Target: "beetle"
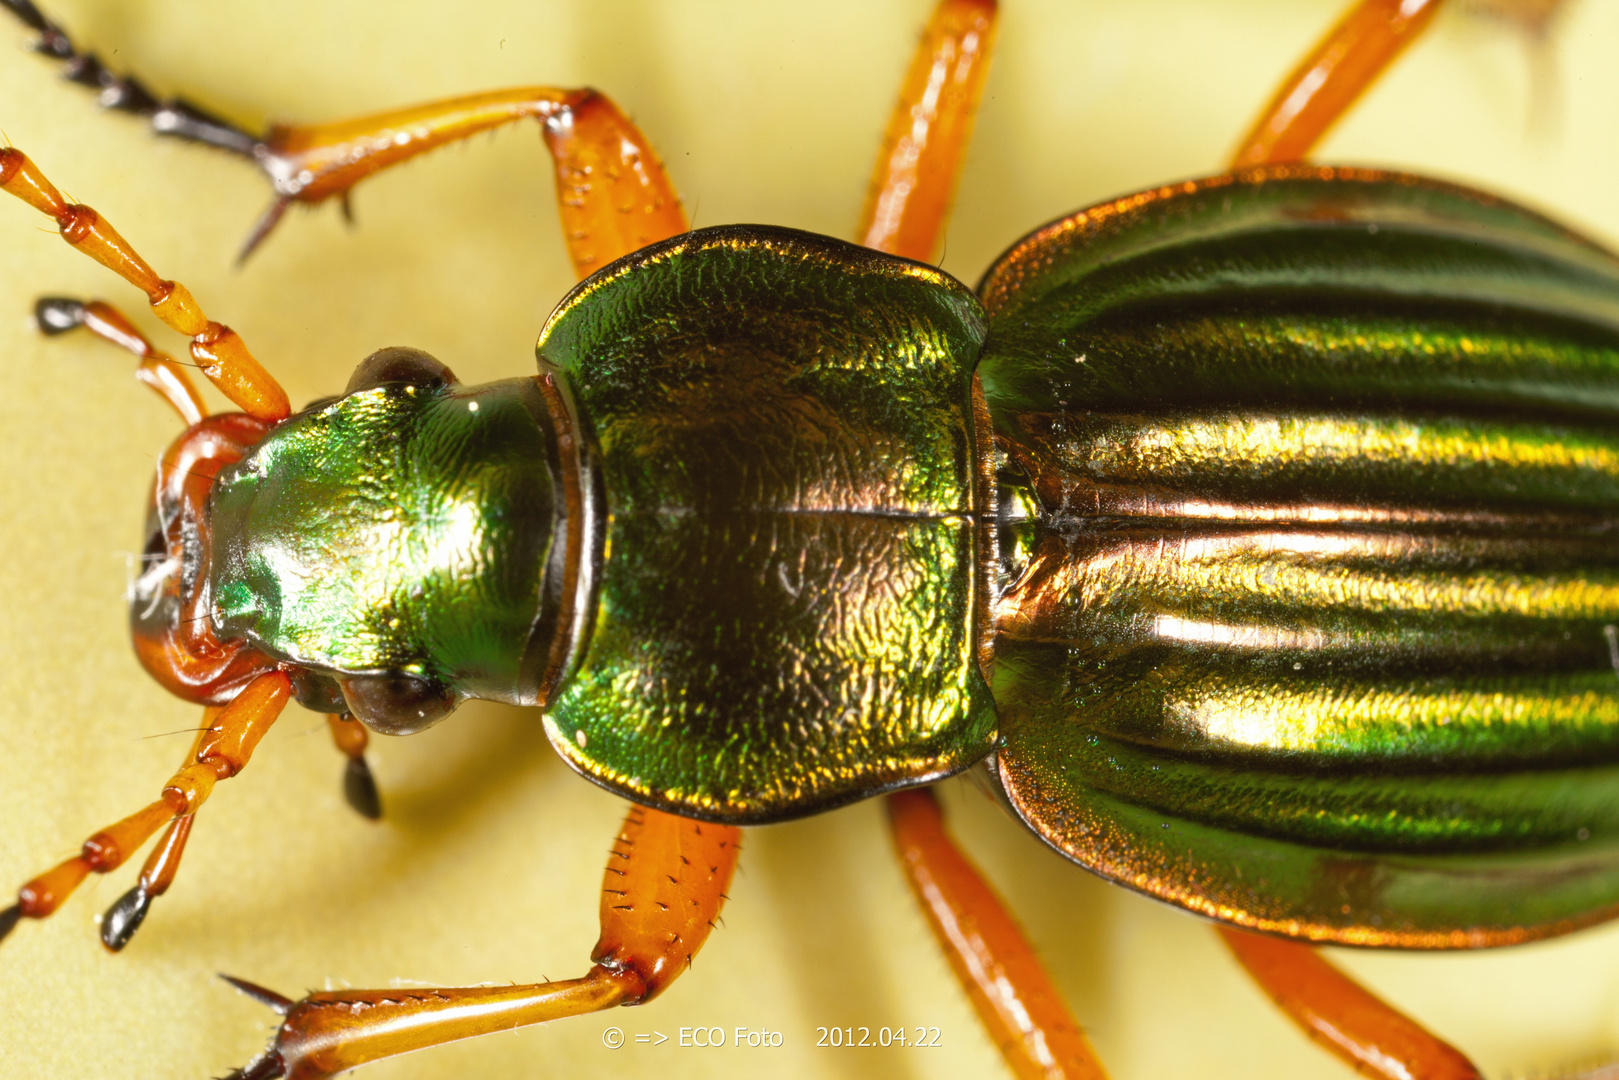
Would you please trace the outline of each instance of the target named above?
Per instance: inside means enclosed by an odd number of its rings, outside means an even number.
[[[37,826],[19,821],[15,835],[32,843],[49,842],[46,838],[73,834],[74,822],[48,822]],[[101,391],[89,388],[90,380],[81,380],[87,385],[83,392],[90,397],[82,406],[82,412],[69,413],[65,409],[60,415],[78,417],[82,415],[103,415],[91,412],[98,402],[105,410],[105,415],[112,416],[120,415],[131,410],[120,403],[120,399],[113,396],[113,392],[108,392],[105,402],[100,401]],[[147,448],[160,445],[166,437],[166,428],[160,428],[155,423],[149,437],[143,439],[131,437],[126,445],[115,449],[110,449],[108,453],[95,455],[97,460],[116,459],[119,453],[132,454],[130,447]],[[1066,194],[1061,202],[1037,213],[1030,213],[1023,218],[1016,227],[1002,232],[999,240],[1004,241],[1007,236],[1015,235],[1018,230],[1030,222],[1055,211],[1071,207],[1085,201],[1079,194]],[[262,355],[269,356],[274,355],[265,343],[274,340],[274,332],[251,327],[242,316],[233,310],[229,317],[241,327],[251,338]],[[164,709],[161,698],[155,698],[138,707],[131,707],[131,714],[144,714],[137,720],[132,721],[133,726],[132,730],[152,731],[149,721],[145,718],[154,715],[170,715]],[[235,233],[220,235],[219,230],[202,229],[198,232],[209,233],[206,237],[194,237],[190,239],[197,242],[197,250],[207,249],[216,253],[225,248],[235,239]],[[70,288],[77,284],[76,271],[67,269],[72,260],[67,258],[53,260],[63,267],[62,271],[53,270],[49,277],[41,277],[42,280],[49,280],[53,289],[60,283],[65,288]],[[439,346],[432,344],[431,335],[415,334],[401,334],[400,337],[428,344],[430,349],[445,358],[459,357],[466,346]],[[25,370],[56,373],[63,362],[59,354],[30,353],[40,358]],[[233,961],[232,967],[241,970],[249,970],[270,982],[276,982],[277,972],[268,968],[261,962],[253,963]],[[120,537],[127,533],[127,524],[118,513],[111,513],[108,518],[114,523],[106,527],[114,530],[110,533],[98,528],[85,531],[92,535],[108,535]],[[368,346],[360,346],[356,348],[342,349],[333,345],[328,350],[323,347],[323,356],[345,358],[342,362],[346,368],[347,363],[355,355],[363,353]],[[98,194],[90,197],[97,199],[114,219],[120,222],[128,230],[129,215],[121,213],[116,205],[109,203],[107,198]],[[51,641],[72,640],[71,635],[56,636],[45,632],[38,623],[29,623],[28,634],[42,641]],[[139,133],[133,133],[129,140],[129,152],[132,156],[154,153],[164,154],[168,151],[153,151],[140,141]],[[91,278],[95,268],[90,268],[90,273],[83,276],[82,280],[88,282],[79,291],[93,294],[107,291],[104,284]],[[21,451],[29,456],[24,460],[34,460],[33,455],[38,455],[42,449],[54,445],[37,439],[26,444]],[[316,378],[311,376],[309,393],[330,388],[332,378],[327,374]],[[221,228],[231,228],[239,230],[242,222],[250,215],[240,207],[236,207],[235,216],[228,222],[222,224]],[[29,134],[14,129],[10,133],[22,143],[25,138],[29,147],[39,154],[40,141]],[[79,700],[79,708],[102,707],[107,699],[99,696],[86,695]],[[171,911],[167,916],[167,921],[172,928],[184,923],[190,924],[196,921],[179,912]],[[109,787],[105,805],[114,808],[115,812],[120,808],[127,805],[136,794],[123,798],[113,798]],[[161,260],[164,265],[191,265],[195,261],[165,253]],[[379,224],[374,218],[367,221],[365,233],[367,237],[386,230],[386,223]],[[1040,880],[1049,887],[1057,887],[1049,873],[1037,870],[1028,871],[1032,878]],[[361,206],[362,214],[369,213],[368,207],[381,201],[380,196],[366,194],[361,196]],[[524,192],[521,196],[535,205],[535,217],[542,216],[546,209],[543,204],[543,200],[532,200],[532,192]],[[38,800],[42,805],[32,807],[31,812],[51,812],[53,806],[59,804],[61,800]],[[667,137],[661,137],[655,132],[654,137],[673,161],[675,150]],[[122,648],[121,644],[113,642],[97,653],[86,652],[86,655],[111,655]],[[886,101],[887,90],[873,91],[878,104],[872,110],[880,119],[881,103]],[[263,845],[267,839],[261,835],[255,837],[252,843],[244,840],[237,846],[252,851],[255,845]],[[181,934],[175,939],[174,956],[182,955],[188,950]],[[730,961],[715,960],[710,953],[710,966],[716,969],[726,966],[734,974],[736,969],[730,966]],[[304,975],[297,967],[289,967],[286,974],[281,980],[291,979],[295,981]],[[963,188],[960,203],[965,213],[970,203],[971,188]],[[156,764],[149,769],[142,770],[132,765],[127,770],[131,776],[145,772],[151,772],[162,767]],[[462,374],[470,379],[478,377],[458,359],[456,363]],[[318,762],[305,770],[323,778],[327,775]],[[300,336],[289,332],[287,336],[288,347],[275,351],[289,353],[293,350],[290,344]],[[20,566],[39,567],[43,563],[35,559],[18,560]],[[558,918],[566,920],[573,917],[573,913],[563,913],[567,906],[565,902],[558,907]],[[1116,183],[1097,192],[1121,189],[1141,185],[1141,183],[1120,185]],[[503,373],[508,370],[504,361],[496,361],[492,374]],[[73,950],[62,948],[53,950],[52,963],[58,962],[56,954],[64,956]],[[841,229],[835,221],[819,226],[830,232],[837,232]],[[685,992],[682,996],[695,997],[699,992],[692,989],[693,984],[689,982],[685,986]],[[562,288],[553,288],[539,295],[552,297],[561,295]],[[37,586],[27,582],[19,584],[17,592],[20,594]],[[858,190],[861,169],[857,168],[854,173],[854,180],[851,186],[854,190]],[[1165,172],[1161,171],[1150,176],[1141,177],[1142,182],[1161,179]],[[139,793],[146,790],[137,777],[130,790]],[[45,553],[25,546],[18,549],[43,558]],[[1203,165],[1189,165],[1179,171],[1184,172],[1202,171]],[[489,918],[496,918],[505,909],[497,904],[491,911]],[[806,824],[800,831],[813,834],[820,826]],[[469,971],[465,974],[471,977],[482,977],[487,974],[487,968],[482,971]],[[117,487],[121,493],[132,489],[134,480]],[[987,131],[991,123],[990,117],[986,116],[980,131]],[[607,77],[590,76],[593,80],[613,85]],[[276,249],[272,246],[261,258],[272,259]],[[459,187],[462,181],[448,180],[445,185],[452,188]],[[733,922],[738,920],[737,914],[742,908],[741,900],[733,911]],[[455,330],[459,334],[463,331],[462,320],[457,317]],[[44,384],[53,381],[50,379],[41,379],[42,400],[46,395]],[[239,1056],[239,1046],[236,1052],[221,1052],[220,1057]],[[218,805],[221,809],[213,812],[223,816],[226,802],[222,800]],[[778,214],[769,216],[777,220],[793,220],[785,215]],[[192,854],[191,859],[199,859],[202,850],[199,846]],[[64,453],[53,456],[59,461],[73,455]],[[666,1008],[674,1007],[677,999],[672,997],[666,1004]],[[104,618],[103,623],[110,622],[113,627],[118,627],[118,619],[109,620]],[[277,237],[277,244],[284,244],[288,241],[286,236]],[[1010,67],[1003,52],[1001,60],[1003,68]],[[255,769],[263,768],[269,756],[266,755]],[[258,190],[252,190],[249,194],[255,202],[258,197]],[[589,862],[594,858],[594,848],[597,846],[593,843],[588,845],[592,850],[591,858],[584,861]],[[240,793],[233,792],[232,802],[239,801],[241,797]],[[719,983],[723,984],[727,975],[723,971],[719,975]],[[19,865],[32,865],[28,859],[19,859]],[[763,977],[782,977],[779,972],[775,974],[763,973]],[[452,974],[443,977],[440,981],[449,981],[457,976]],[[19,342],[19,348],[32,348],[27,342]],[[725,939],[722,935],[710,948],[714,948]],[[157,923],[146,932],[154,934],[157,930]],[[37,399],[27,395],[18,395],[32,402]],[[114,486],[109,479],[107,483],[107,490],[111,492]],[[1252,104],[1251,100],[1241,107],[1251,110]],[[373,345],[376,340],[374,333],[367,340]],[[125,693],[121,691],[113,696],[121,700]],[[88,617],[81,621],[87,626],[92,622]],[[139,474],[140,469],[131,469],[131,475]],[[334,903],[341,903],[336,895],[331,898]],[[1014,896],[1014,906],[1023,909]],[[1424,963],[1445,963],[1449,961],[1425,961]],[[531,1045],[534,1041],[532,1036],[524,1041]],[[533,184],[531,176],[526,178],[531,188]],[[814,222],[801,222],[796,220],[792,223],[817,224]],[[75,691],[80,694],[86,694],[82,687]],[[353,107],[353,103],[348,103],[341,107],[348,108]],[[115,498],[104,500],[110,503],[118,502]],[[423,738],[443,738],[440,734]],[[163,754],[157,754],[153,757],[167,759]],[[124,973],[120,971],[116,976],[121,979],[124,977]],[[74,394],[80,393],[80,387],[74,387]],[[592,870],[585,876],[592,877],[596,871]],[[177,892],[173,899],[178,901],[181,894]],[[227,170],[222,166],[220,175],[223,176]],[[50,541],[43,541],[44,546],[52,546]],[[265,929],[270,930],[270,923],[266,920]],[[202,844],[202,838],[204,834],[200,833],[198,843]],[[424,1062],[421,1068],[433,1068]],[[285,374],[277,364],[278,374]],[[415,92],[416,97],[421,95],[419,87]],[[64,92],[64,100],[72,95]],[[88,176],[94,176],[94,171],[84,174]],[[276,920],[280,918],[280,913],[274,913]],[[205,164],[197,167],[205,169],[209,167]],[[252,273],[257,273],[259,269],[256,265]],[[132,689],[135,683],[132,679],[129,685]],[[168,756],[172,758],[172,752],[164,751]],[[586,831],[586,826],[580,826],[581,831]],[[1119,1071],[1120,1066],[1114,1065],[1115,1071]],[[32,806],[33,800],[24,800]],[[880,860],[881,856],[880,851],[875,853]],[[537,249],[539,245],[526,245]],[[1303,33],[1307,35],[1310,31],[1306,28]],[[244,181],[243,187],[245,191],[248,186]],[[57,392],[60,393],[61,387],[57,384]],[[549,1033],[547,1038],[552,1037],[556,1033]],[[324,754],[325,748],[321,746],[320,751]],[[87,815],[93,816],[92,812],[86,811]],[[506,350],[507,355],[511,355],[511,350]],[[18,756],[14,755],[13,760],[19,760]],[[700,211],[706,219],[706,212]],[[471,322],[479,322],[475,317]],[[33,859],[34,863],[43,859]],[[8,787],[8,790],[21,790]],[[158,255],[154,255],[154,260],[158,259]],[[55,546],[61,546],[59,540]],[[75,753],[84,753],[81,749]],[[34,854],[33,848],[28,854]],[[188,161],[187,168],[192,168]],[[594,887],[593,883],[586,889]],[[222,218],[229,215],[221,214]],[[698,971],[704,968],[700,965]],[[74,821],[80,820],[76,816]],[[386,973],[379,973],[385,977]],[[815,846],[812,840],[811,847]],[[327,795],[329,801],[330,791]],[[70,110],[71,106],[65,107]],[[455,89],[460,87],[449,87]],[[320,740],[309,740],[315,742]]]

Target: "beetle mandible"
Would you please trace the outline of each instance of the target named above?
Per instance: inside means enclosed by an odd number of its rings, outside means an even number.
[[[1083,198],[1072,195],[1064,195],[1060,202],[1035,212],[1027,213],[1017,220],[1014,227],[1002,230],[997,242],[1004,241],[1007,236],[1015,235],[1018,230],[1027,225],[1029,221],[1036,220],[1043,216],[1048,216],[1050,212],[1060,210],[1084,201]],[[130,453],[129,447],[139,447],[143,449],[161,444],[167,438],[166,429],[160,429],[154,423],[152,431],[160,433],[153,437],[141,439],[131,438],[126,446],[118,448],[118,453]],[[199,238],[198,249],[206,248],[211,251],[216,251],[222,247],[226,247],[236,239],[236,233],[232,232],[228,234],[222,233]],[[99,197],[99,192],[94,193],[87,191],[82,194],[100,203],[114,221],[125,225],[126,231],[128,218],[117,213],[115,208],[108,205],[105,199]],[[100,279],[91,279],[95,268],[90,268],[92,273],[82,278],[88,283],[79,290],[91,294],[105,294],[111,292]],[[254,973],[262,975],[267,981],[274,981],[275,971],[266,971],[262,964],[252,968],[248,963],[232,963],[232,968],[238,970],[250,970]],[[135,795],[120,799],[115,799],[109,795],[104,805],[115,814],[120,812],[129,804]],[[77,278],[65,277],[60,272],[54,272],[50,275],[40,279],[49,281],[53,288],[60,282],[65,285],[70,282],[77,282]],[[177,260],[172,256],[166,256],[161,259],[161,265],[187,270],[190,264],[184,259]],[[310,392],[312,393],[317,389],[330,389],[331,378],[325,376],[310,379]],[[270,355],[263,344],[265,338],[261,332],[255,331],[250,338],[258,348],[262,355]],[[45,828],[45,832],[52,836],[67,830],[69,834],[75,826],[70,822],[57,827],[53,825]],[[1142,182],[1126,183],[1113,183],[1098,192],[1109,191],[1142,186]],[[1140,177],[1139,181],[1153,181],[1178,170],[1167,171],[1161,169],[1151,174]],[[118,414],[119,408],[117,400],[109,395],[107,406],[110,415]],[[1178,167],[1180,173],[1200,171],[1204,166],[1194,163]],[[333,347],[328,355],[333,356],[349,356],[356,355],[355,350],[350,349],[346,352],[337,348]],[[458,351],[447,348],[438,348],[433,350],[447,358],[459,355]],[[362,196],[362,212],[379,200]],[[383,229],[373,217],[368,223],[371,227],[366,231],[369,236],[373,230]],[[832,232],[842,231],[836,222],[828,222],[823,228]],[[242,318],[232,310],[226,315],[240,326],[243,322]],[[239,211],[230,223],[231,228],[238,228],[243,214]],[[588,81],[597,81],[611,86],[613,83],[605,77],[590,76]],[[508,369],[502,364],[497,364],[490,374],[504,374]],[[29,452],[32,454],[40,452],[43,445],[50,445],[36,442],[31,445]],[[131,790],[138,793],[146,790],[145,786],[139,782],[137,777],[137,781]],[[884,90],[876,94],[878,101],[886,101],[888,91]],[[662,143],[664,151],[672,156],[675,152],[669,144]],[[779,220],[784,219],[784,215],[769,215],[760,214],[748,216],[770,217]],[[181,921],[182,916],[170,913],[168,919],[175,922]],[[71,263],[71,259],[65,257],[58,260],[65,268]],[[28,142],[22,144],[32,149],[38,144],[31,138]],[[264,767],[268,756],[261,758],[255,769]],[[287,976],[295,981],[299,976],[296,969]],[[542,204],[535,211],[535,217],[546,211]],[[967,193],[964,192],[962,203],[965,212],[967,206]],[[258,194],[256,189],[247,194],[256,201]],[[558,295],[561,289],[551,289],[546,295]],[[191,859],[199,858],[200,848],[192,852]],[[1251,109],[1252,105],[1250,100],[1242,106],[1244,110]],[[17,130],[10,132],[22,142],[22,137]],[[463,79],[462,84],[446,88],[451,90],[458,89],[466,83]],[[221,800],[215,804],[218,808],[226,805],[226,800]],[[59,353],[56,359],[51,360],[51,364],[61,364]],[[373,333],[368,340],[370,344],[375,344],[376,337]],[[397,100],[414,100],[412,96],[407,95]],[[151,933],[156,931],[156,924],[144,932]],[[857,180],[864,167],[863,165],[856,170]],[[981,132],[988,131],[988,122],[980,128]],[[278,242],[283,243],[287,241],[286,235],[278,238]],[[480,973],[468,972],[469,977],[479,977]],[[151,730],[149,724],[138,729],[142,731]],[[166,751],[162,756],[165,760],[173,754]],[[289,332],[289,339],[297,339],[298,335]],[[177,891],[174,899],[178,900],[183,891]],[[959,246],[959,240],[952,240],[952,246]],[[114,531],[113,535],[122,537],[124,533]],[[40,830],[19,830],[19,832],[30,831],[36,833]],[[150,152],[173,153],[172,150]],[[205,833],[199,832],[199,843]],[[272,257],[269,252],[260,258]],[[159,261],[158,255],[153,255],[154,261]],[[119,520],[119,515],[113,514],[114,520]],[[1488,170],[1481,170],[1481,175],[1485,175]],[[461,370],[462,375],[467,375],[467,370]],[[127,530],[127,525],[120,525],[119,527]],[[140,771],[131,767],[131,773]],[[1220,139],[1225,139],[1227,135],[1221,134]],[[361,346],[359,351],[363,351],[367,346]],[[880,114],[880,108],[872,110]],[[674,1005],[674,999],[670,999],[670,1005]],[[140,152],[145,153],[149,152],[143,148]],[[183,951],[183,948],[177,947],[177,951]],[[415,340],[424,340],[419,336]],[[291,349],[282,349],[283,353]],[[23,865],[29,865],[25,859]],[[132,137],[131,144],[136,141]],[[81,181],[82,185],[89,181]],[[326,779],[323,772],[321,778]],[[98,394],[100,391],[90,391]],[[275,251],[272,246],[270,252]],[[14,941],[11,946],[16,947]],[[225,170],[222,166],[222,175]],[[93,175],[92,172],[84,175]],[[466,160],[471,160],[470,155]],[[326,748],[321,748],[323,753]],[[103,707],[99,703],[97,707]],[[218,810],[219,814],[224,810]],[[88,410],[89,406],[84,407]]]

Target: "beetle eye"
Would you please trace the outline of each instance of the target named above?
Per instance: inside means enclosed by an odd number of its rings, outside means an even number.
[[[392,674],[340,676],[338,682],[350,713],[369,728],[382,734],[401,735],[421,731],[447,716],[459,704],[455,696],[431,682],[405,674]]]
[[[432,388],[453,384],[458,381],[449,368],[425,352],[413,348],[397,346],[377,350],[360,363],[354,372],[345,390],[345,395],[391,383],[406,383]]]

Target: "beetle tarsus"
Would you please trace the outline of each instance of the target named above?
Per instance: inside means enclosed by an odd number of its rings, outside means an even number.
[[[219,977],[241,993],[270,1008],[280,1015],[286,1015],[294,1004],[293,1000],[260,985],[246,980],[220,973]]]
[[[10,934],[22,917],[22,913],[20,904],[15,903],[0,913],[0,941],[4,940]]]
[[[218,1080],[276,1080],[286,1075],[285,1064],[279,1053],[271,1049],[245,1066],[226,1075]]]
[[[346,801],[358,813],[369,820],[379,820],[382,816],[382,807],[379,793],[374,777],[363,755],[348,759],[344,770],[343,787]]]
[[[153,898],[143,883],[138,883],[110,906],[102,918],[100,930],[103,944],[109,951],[119,952],[128,944],[148,914]]]
[[[93,53],[80,50],[61,28],[46,18],[30,0],[0,0],[0,4],[39,35],[32,47],[35,52],[64,64],[64,78],[95,90],[101,107],[145,117],[155,133],[195,142],[250,158],[255,156],[262,139],[181,98],[160,99],[135,78],[112,73]]]
[[[4,5],[27,25],[43,35],[54,29],[30,0],[4,0]],[[36,46],[36,50],[43,51],[49,43],[43,41]]]

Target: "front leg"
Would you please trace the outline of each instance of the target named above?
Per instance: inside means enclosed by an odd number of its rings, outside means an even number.
[[[687,968],[715,925],[741,848],[739,828],[704,823],[642,807],[632,807],[614,843],[604,875],[600,908],[601,935],[591,956],[594,966],[583,978],[519,986],[337,991],[311,994],[296,1003],[237,979],[232,984],[286,1015],[268,1049],[233,1076],[233,1080],[317,1080],[372,1061],[465,1038],[651,1000]]]
[[[145,117],[157,133],[230,151],[253,161],[269,179],[275,196],[238,254],[244,261],[273,230],[293,202],[311,206],[336,197],[348,217],[352,188],[364,179],[430,151],[526,118],[538,121],[554,161],[558,206],[570,255],[581,278],[626,253],[689,229],[679,198],[650,145],[638,128],[605,96],[589,88],[518,87],[460,96],[330,123],[306,125],[276,124],[264,133],[249,132],[181,99],[158,100],[138,79],[111,71],[93,54],[77,46],[29,0],[0,0],[11,12],[38,35],[32,49],[65,65],[64,76],[95,89],[104,107]]]

